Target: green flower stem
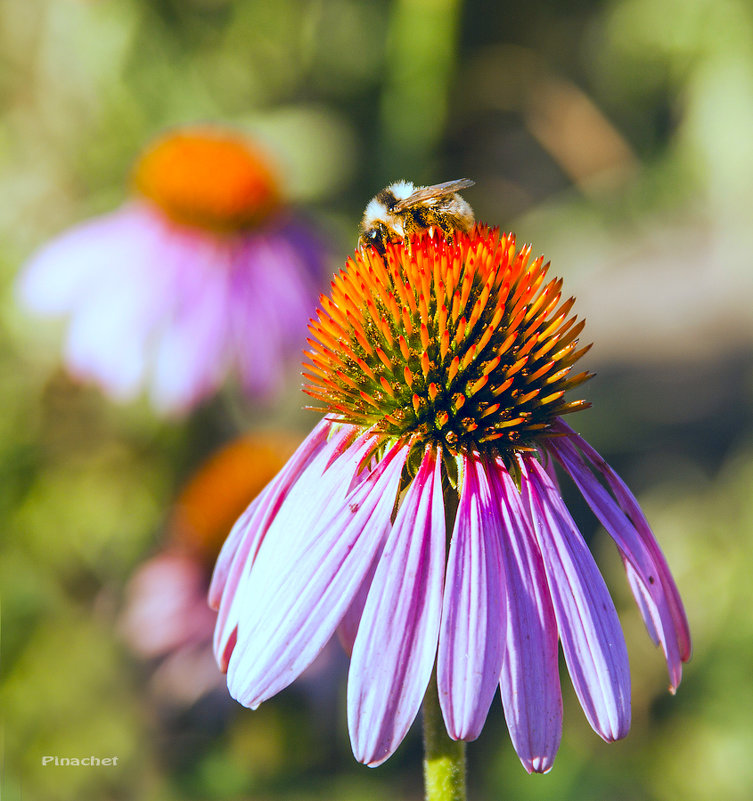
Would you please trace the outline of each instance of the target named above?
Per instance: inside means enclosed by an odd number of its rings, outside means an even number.
[[[428,686],[423,705],[424,763],[424,776],[426,795],[426,801],[466,801],[465,742],[452,740],[447,733],[440,706],[435,672]]]

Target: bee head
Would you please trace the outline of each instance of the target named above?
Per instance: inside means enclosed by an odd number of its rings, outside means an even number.
[[[380,255],[384,255],[385,251],[386,245],[390,238],[389,230],[383,222],[379,221],[375,221],[368,227],[362,229],[358,243],[360,247],[373,247]]]

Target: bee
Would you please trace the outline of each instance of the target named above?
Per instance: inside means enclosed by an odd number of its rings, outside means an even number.
[[[469,232],[475,224],[474,212],[468,203],[457,192],[474,185],[474,181],[467,179],[458,179],[426,187],[415,187],[411,182],[401,181],[393,183],[376,194],[366,207],[360,227],[359,247],[372,246],[383,256],[388,242],[395,240],[403,240],[415,233],[423,231],[440,231],[449,239],[455,231]]]

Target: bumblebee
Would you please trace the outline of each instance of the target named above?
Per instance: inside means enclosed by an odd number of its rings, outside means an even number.
[[[384,254],[387,243],[394,240],[403,240],[415,233],[427,230],[440,232],[449,239],[455,231],[469,232],[475,224],[474,212],[469,205],[457,192],[474,185],[474,181],[467,179],[458,179],[426,187],[415,187],[411,182],[398,181],[379,191],[366,207],[360,227],[359,247],[370,246],[375,248],[380,254]]]

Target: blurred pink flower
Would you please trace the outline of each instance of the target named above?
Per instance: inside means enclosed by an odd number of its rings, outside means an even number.
[[[207,640],[207,634],[213,627],[215,616],[205,603],[206,571],[200,562],[188,554],[175,551],[168,551],[159,554],[141,565],[129,582],[126,612],[122,622],[122,630],[133,650],[145,658],[161,657],[180,649],[193,646]]]
[[[165,548],[139,566],[127,584],[124,608],[119,624],[120,633],[136,655],[157,662],[152,682],[162,698],[182,704],[191,704],[203,694],[223,684],[212,655],[212,636],[216,615],[206,604],[212,565],[234,520],[283,465],[286,457],[294,451],[297,440],[287,433],[271,432],[262,435],[243,436],[222,447],[203,463],[180,492],[167,523],[168,542]]]
[[[616,610],[596,563],[560,495],[552,461],[557,460],[616,543],[649,634],[664,651],[672,690],[680,683],[683,662],[690,658],[690,637],[682,603],[667,564],[635,498],[603,459],[560,418],[589,404],[563,399],[590,374],[571,374],[582,324],[569,314],[574,300],[561,301],[561,280],[545,281],[543,258],[528,264],[528,247],[516,254],[514,240],[482,228],[449,242],[428,236],[388,247],[384,259],[368,248],[358,252],[336,279],[312,326],[308,391],[328,413],[275,478],[241,516],[220,553],[210,591],[210,603],[219,610],[214,650],[234,698],[252,709],[291,684],[336,632],[352,656],[348,681],[348,725],[356,759],[378,766],[395,751],[415,719],[434,669],[446,730],[454,740],[473,740],[480,734],[498,686],[515,750],[529,773],[551,769],[561,738],[562,704],[558,666],[558,640],[580,703],[592,728],[607,742],[626,736],[630,725],[630,676],[627,652]]]
[[[246,393],[268,395],[280,382],[284,366],[297,354],[325,272],[325,253],[321,241],[281,205],[277,181],[262,154],[239,134],[212,127],[180,129],[167,134],[142,155],[133,173],[134,197],[116,211],[80,225],[59,236],[33,256],[19,279],[19,295],[28,308],[41,315],[66,315],[70,319],[63,357],[72,375],[98,384],[109,395],[119,400],[131,399],[146,387],[154,407],[161,412],[182,414],[215,392],[231,372],[237,376]]]

